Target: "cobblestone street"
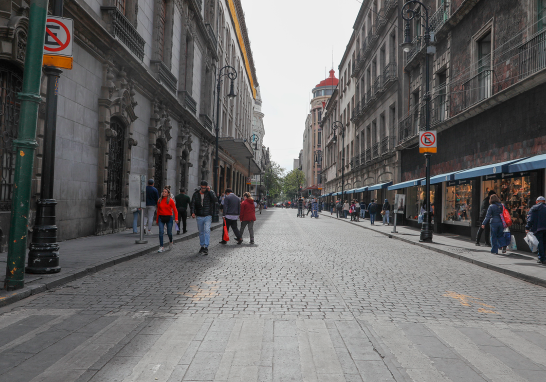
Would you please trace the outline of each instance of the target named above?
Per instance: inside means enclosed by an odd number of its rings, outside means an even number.
[[[296,210],[269,209],[257,217],[255,245],[248,245],[248,235],[240,247],[232,239],[226,247],[219,244],[221,230],[212,231],[210,256],[198,255],[198,238],[176,245],[173,251],[142,256],[0,309],[0,381],[294,381],[507,381],[546,381],[546,289],[511,277],[330,218],[296,219]]]

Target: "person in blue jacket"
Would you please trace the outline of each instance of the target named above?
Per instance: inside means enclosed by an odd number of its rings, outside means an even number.
[[[490,223],[491,231],[490,235],[492,248],[491,249],[491,254],[498,254],[498,250],[500,246],[499,241],[504,235],[504,229],[503,222],[501,216],[503,212],[504,207],[500,201],[499,197],[495,194],[490,196],[488,211],[482,224],[482,229],[485,229],[485,225],[489,222]]]
[[[546,256],[545,251],[544,242],[546,238],[546,198],[543,196],[539,196],[536,201],[536,205],[531,208],[528,213],[527,219],[527,223],[525,228],[527,233],[531,231],[533,232],[539,243],[538,248],[538,263],[546,264]]]

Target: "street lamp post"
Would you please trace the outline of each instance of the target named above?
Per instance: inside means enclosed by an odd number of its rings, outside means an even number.
[[[322,190],[318,189],[321,183],[321,175],[319,171],[319,166],[321,169],[322,159],[322,150],[315,150],[315,161],[317,168],[317,180],[316,178],[317,183],[318,195],[320,199],[320,197],[322,193]],[[319,206],[319,213],[321,210],[321,205],[320,200],[318,204]]]
[[[228,65],[221,68],[217,80],[216,96],[217,98],[216,119],[215,134],[216,132],[215,149],[216,149],[214,165],[214,191],[219,194],[219,146],[219,132],[220,128],[219,125],[220,97],[221,85],[223,81],[221,77],[226,76],[231,80],[230,87],[230,91],[227,97],[232,98],[236,97],[234,89],[234,81],[237,77],[237,71],[231,66]],[[213,212],[212,221],[213,223],[219,222],[219,207],[217,202]]]
[[[411,40],[410,31],[410,21],[416,18],[420,18],[424,20],[424,38],[425,46],[427,51],[425,55],[425,87],[426,91],[424,96],[425,104],[425,130],[430,131],[430,90],[429,67],[429,54],[434,54],[434,47],[430,46],[431,38],[431,29],[429,26],[429,20],[428,9],[424,4],[417,0],[409,0],[404,5],[402,11],[402,17],[406,22],[404,33],[404,42],[401,46],[405,52],[409,52],[413,45]],[[426,202],[425,211],[420,238],[420,242],[432,242],[433,236],[433,231],[431,225],[430,205],[431,201],[430,194],[430,153],[425,153],[426,165],[426,190],[425,188]],[[420,9],[424,9],[424,15],[421,14]],[[419,5],[419,8],[413,8],[414,5]]]
[[[336,122],[333,122],[332,128],[334,132],[334,136],[333,141],[335,144],[337,141],[336,135],[336,131],[339,127],[340,128],[340,132],[342,139],[342,196],[341,201],[344,202],[344,169],[345,165],[344,140],[345,131],[343,123],[339,121],[334,121]]]

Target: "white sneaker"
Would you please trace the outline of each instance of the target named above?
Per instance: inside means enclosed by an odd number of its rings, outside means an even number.
[[[158,251],[156,252],[160,253],[164,252],[164,247],[160,247]]]
[[[173,243],[171,243],[173,242],[169,243],[169,250],[172,250],[173,248]]]

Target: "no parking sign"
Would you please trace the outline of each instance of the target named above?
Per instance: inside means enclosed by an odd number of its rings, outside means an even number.
[[[59,68],[72,69],[73,25],[73,19],[54,16],[48,16],[46,23],[46,29],[44,45],[44,52],[43,65],[53,66]]]

